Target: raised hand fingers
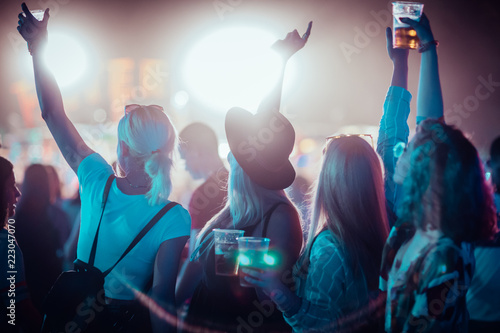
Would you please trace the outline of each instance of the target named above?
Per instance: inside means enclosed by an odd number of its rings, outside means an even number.
[[[402,17],[404,18],[400,18],[400,21],[404,23],[409,25],[414,28],[419,25],[419,22],[406,17]]]
[[[33,19],[33,20],[35,19],[33,15],[28,8],[26,4],[26,3],[23,2],[21,6],[26,18]],[[22,15],[21,13],[20,15]]]
[[[49,8],[47,8],[44,13],[44,14],[42,22],[44,22],[46,25],[48,18],[49,20],[50,15],[49,10]]]
[[[308,25],[308,27],[306,31],[302,36],[302,39],[307,42],[307,41],[309,37],[311,32],[312,26],[313,21],[310,21]]]
[[[392,29],[389,27],[387,27],[386,30],[386,39],[388,51],[390,49],[392,49]]]

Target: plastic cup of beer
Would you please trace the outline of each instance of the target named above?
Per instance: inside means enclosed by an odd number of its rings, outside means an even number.
[[[217,275],[232,276],[237,276],[238,268],[238,238],[244,235],[244,230],[224,229],[214,229],[215,251],[215,270]]]
[[[239,237],[238,240],[239,255],[238,256],[239,265],[242,267],[259,268],[265,268],[267,265],[265,261],[265,258],[267,254],[270,240],[269,238],[257,237]],[[247,283],[244,279],[246,275],[240,269],[239,273],[240,281],[240,285],[244,287],[253,287]]]
[[[393,23],[393,48],[412,49],[417,49],[419,40],[416,31],[407,24],[401,22],[401,18],[409,18],[413,20],[419,21],[422,14],[424,5],[422,3],[398,1],[392,3]]]

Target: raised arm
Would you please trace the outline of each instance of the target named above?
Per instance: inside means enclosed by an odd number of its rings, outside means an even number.
[[[377,151],[382,158],[385,169],[385,192],[388,208],[390,224],[394,225],[396,219],[395,214],[398,198],[401,198],[401,187],[393,181],[393,177],[398,157],[395,153],[395,149],[405,147],[408,141],[409,131],[407,122],[410,111],[410,102],[412,97],[407,89],[408,83],[408,49],[394,49],[392,42],[392,33],[390,28],[387,28],[386,33],[387,49],[389,57],[393,63],[393,69],[392,80],[383,106],[384,112],[380,122]]]
[[[389,57],[393,63],[393,73],[392,77],[391,86],[396,86],[408,90],[408,61],[409,49],[403,49],[393,48],[392,30],[389,26],[386,30],[386,37],[387,49]]]
[[[85,143],[66,114],[64,108],[61,93],[56,81],[53,75],[44,63],[43,58],[43,50],[47,43],[47,25],[49,17],[49,12],[48,8],[45,12],[43,22],[35,19],[24,2],[21,7],[25,15],[19,14],[18,31],[27,42],[33,61],[36,89],[42,116],[57,144],[63,156],[66,160],[71,168],[76,172],[81,161],[93,152]]]
[[[435,41],[427,16],[423,14],[419,22],[406,18],[402,18],[401,21],[408,24],[416,30],[419,40],[421,55],[421,63],[419,84],[417,102],[417,122],[427,118],[439,118],[443,117],[443,102],[442,93],[439,75],[437,49],[437,41]]]
[[[272,91],[264,98],[259,107],[257,112],[279,112],[282,92],[283,83],[286,65],[291,56],[304,47],[310,35],[312,25],[312,21],[310,21],[306,33],[301,37],[296,30],[289,32],[284,40],[278,40],[272,47],[281,57],[282,59],[280,75]]]

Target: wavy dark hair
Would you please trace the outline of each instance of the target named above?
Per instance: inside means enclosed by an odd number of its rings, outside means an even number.
[[[7,191],[6,187],[7,181],[13,172],[13,166],[11,162],[4,158],[0,156],[0,222],[2,227],[3,227],[7,217]]]
[[[421,229],[429,227],[440,229],[444,235],[458,243],[463,241],[470,242],[490,239],[496,231],[496,219],[491,187],[486,183],[483,168],[476,149],[460,130],[446,124],[439,120],[429,119],[422,122],[417,129],[417,133],[410,143],[410,168],[403,184],[404,197],[398,211],[402,223],[410,223]]]

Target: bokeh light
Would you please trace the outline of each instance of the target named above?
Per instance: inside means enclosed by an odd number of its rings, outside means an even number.
[[[186,91],[182,90],[180,91],[179,91],[174,95],[172,103],[174,107],[175,107],[178,109],[182,109],[186,106],[189,101],[189,95]]]

